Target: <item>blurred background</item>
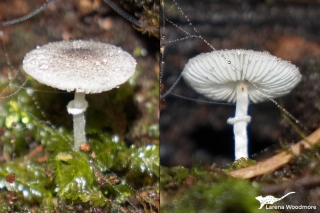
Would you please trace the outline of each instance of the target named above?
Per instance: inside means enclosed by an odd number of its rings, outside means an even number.
[[[305,127],[298,126],[306,136],[319,127],[320,121],[320,89],[319,85],[320,75],[320,15],[320,2],[316,0],[257,0],[252,1],[236,0],[204,0],[200,1],[186,0],[176,0],[177,6],[170,0],[166,0],[165,5],[165,17],[192,35],[200,35],[210,43],[216,50],[229,49],[251,49],[257,51],[267,51],[276,56],[289,61],[297,66],[303,76],[298,86],[289,94],[276,101],[301,122]],[[227,119],[234,116],[235,106],[229,105],[210,104],[187,100],[169,94],[165,99],[164,107],[161,112],[160,127],[161,142],[160,153],[161,164],[167,166],[183,165],[188,167],[195,164],[211,165],[213,163],[223,166],[233,161],[234,151],[233,126],[227,124]],[[298,142],[302,138],[289,122],[281,115],[281,111],[270,100],[257,104],[250,104],[249,113],[252,119],[248,126],[249,150],[250,156],[255,159],[260,160],[273,155],[275,150],[292,143]],[[199,38],[181,39],[188,36],[182,31],[168,22],[165,22],[165,46],[163,78],[164,92],[168,90],[178,78],[189,59],[199,54],[212,51],[212,49]],[[210,101],[189,88],[181,78],[172,92],[193,99]],[[194,32],[193,28],[186,19],[185,14],[198,31]],[[171,43],[170,42],[176,39],[180,41]],[[177,8],[182,8],[183,14]]]
[[[5,49],[0,43],[0,89],[1,93],[0,108],[0,212],[9,209],[16,212],[31,210],[35,212],[40,205],[47,210],[54,207],[56,211],[66,212],[65,208],[70,207],[74,213],[81,207],[90,212],[107,212],[110,206],[116,206],[114,211],[121,212],[118,204],[133,209],[133,205],[128,203],[129,196],[135,196],[145,189],[155,196],[149,202],[154,202],[147,207],[156,209],[159,166],[158,146],[159,142],[159,36],[157,32],[134,26],[102,0],[60,0],[56,1],[36,0],[27,1],[21,0],[0,0],[0,30],[3,34],[2,39]],[[68,146],[59,146],[66,141],[58,141],[53,149],[47,146],[53,137],[50,132],[56,135],[62,132],[66,138],[72,141],[72,117],[66,111],[66,104],[74,98],[74,94],[65,93],[38,83],[24,73],[21,66],[25,54],[37,47],[50,42],[75,39],[90,40],[108,43],[121,47],[137,60],[137,68],[135,74],[129,81],[118,88],[104,93],[85,96],[90,106],[86,112],[87,125],[86,126],[87,136],[92,146],[105,146],[96,149],[101,151],[101,166],[100,171],[107,177],[111,171],[123,180],[116,191],[111,187],[100,187],[85,157],[86,166],[76,163],[61,161],[53,156],[61,149],[68,149]],[[138,0],[112,1],[119,8],[146,25],[157,30],[159,26],[159,0],[150,1]],[[99,190],[88,197],[74,198],[88,191],[77,182],[76,172],[67,175],[63,172],[48,167],[49,161],[66,166],[72,166],[79,169],[83,179],[89,183],[93,183],[88,190]],[[4,27],[6,22],[29,15],[43,6],[47,8],[32,17]],[[9,174],[15,175],[16,179],[9,179],[10,182],[22,183],[22,188],[11,190],[7,187]],[[59,190],[69,191],[60,187],[67,182],[77,188],[70,190],[76,194],[59,194]],[[15,95],[8,97],[28,78],[26,86],[32,92],[27,94],[24,87]],[[104,204],[93,203],[99,193]],[[19,73],[9,88],[5,90],[15,73]],[[136,201],[135,209],[145,208],[140,201]],[[26,113],[30,119],[25,122],[20,115]],[[76,205],[68,199],[78,199],[80,207]],[[12,102],[21,104],[23,108],[13,107]],[[133,166],[132,159],[141,160]],[[40,191],[40,197],[31,193]],[[33,129],[29,129],[27,124],[34,125]],[[7,64],[6,55],[12,63]],[[73,155],[72,148],[66,151]],[[22,193],[23,186],[28,192]],[[8,120],[14,117],[14,122]],[[51,131],[54,126],[56,131]],[[106,205],[102,211],[102,205]],[[98,140],[102,143],[93,142]],[[72,181],[66,180],[71,177]],[[149,153],[148,157],[145,150]]]
[[[155,124],[158,120],[158,96],[159,50],[159,41],[156,34],[140,29],[136,30],[131,23],[117,13],[102,0],[73,0],[69,1],[58,1],[54,4],[49,5],[46,9],[29,19],[7,26],[0,26],[0,29],[3,33],[3,41],[9,58],[14,68],[19,71],[24,55],[36,47],[54,41],[79,39],[106,42],[120,47],[132,55],[137,61],[137,72],[129,83],[134,89],[133,94],[124,101],[127,106],[114,106],[106,113],[115,121],[104,125],[104,130],[118,134],[122,138],[132,139],[129,143],[134,143],[134,137],[145,131],[140,129],[133,130],[133,126],[144,120],[141,124]],[[52,98],[48,97],[48,93],[38,92],[37,96],[42,109],[46,111],[49,120],[58,126],[62,125],[72,128],[72,119],[67,113],[65,109],[66,104],[73,98],[73,94],[69,93],[56,95]],[[154,19],[158,16],[159,2],[129,1],[115,2],[118,7],[137,19],[146,23],[157,25]],[[42,0],[35,0],[31,3],[20,0],[0,1],[0,21],[3,22],[15,19],[29,14],[42,6],[46,2]],[[5,78],[9,75],[13,76],[14,72],[7,64],[4,50],[1,44],[0,53],[0,65],[1,75]],[[40,90],[52,90],[52,88],[32,82],[32,86]],[[91,115],[100,110],[95,105],[91,104]],[[92,101],[101,95],[101,94],[86,97]],[[23,72],[20,76],[22,82],[25,78]],[[114,97],[117,90],[112,90]],[[42,102],[41,98],[48,98]],[[131,134],[126,134],[131,130]],[[124,110],[120,112],[119,108]]]

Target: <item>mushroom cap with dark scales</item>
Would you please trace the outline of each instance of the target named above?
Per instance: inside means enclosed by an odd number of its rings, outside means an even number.
[[[132,76],[135,71],[136,63],[135,59],[129,54],[117,46],[99,42],[75,40],[77,41],[67,41],[53,42],[37,48],[26,54],[26,55],[23,61],[23,68],[27,74],[28,74],[38,81],[49,86],[63,90],[85,93],[101,93],[99,92],[110,90],[124,83]]]
[[[240,82],[246,82],[248,86],[248,95],[251,101],[255,103],[263,101],[269,98],[274,98],[282,96],[289,93],[299,82],[301,80],[301,76],[297,67],[289,62],[276,57],[267,52],[261,52],[249,50],[226,50],[214,51],[209,53],[201,54],[189,60],[184,69],[182,75],[186,81],[194,90],[212,100],[225,101],[235,103],[236,101],[236,85]]]

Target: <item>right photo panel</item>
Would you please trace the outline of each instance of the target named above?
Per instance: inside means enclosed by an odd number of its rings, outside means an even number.
[[[162,0],[160,11],[160,174],[160,211],[165,213],[174,212],[188,213],[197,212],[215,212],[219,213],[248,212],[320,212],[320,64],[320,2],[311,0],[258,0]]]

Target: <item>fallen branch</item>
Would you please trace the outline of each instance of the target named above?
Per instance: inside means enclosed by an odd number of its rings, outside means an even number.
[[[289,149],[278,154],[259,163],[253,166],[248,167],[233,171],[229,172],[229,175],[234,176],[232,177],[247,179],[260,175],[266,174],[271,172],[284,165],[290,161],[293,157],[300,154],[304,148],[310,148],[315,144],[320,141],[320,128],[318,128],[318,129],[306,138],[307,139],[302,140],[289,148]]]

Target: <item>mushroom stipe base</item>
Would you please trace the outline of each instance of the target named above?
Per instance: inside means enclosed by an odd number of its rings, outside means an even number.
[[[79,151],[80,146],[82,143],[86,143],[85,126],[85,111],[88,105],[86,100],[85,99],[85,94],[83,93],[75,93],[75,97],[73,101],[70,101],[70,102],[67,107],[69,113],[73,115],[73,119],[74,137],[74,147],[75,151]]]
[[[85,128],[85,116],[83,111],[82,113],[81,113],[77,115],[73,115],[74,131],[74,149],[75,151],[79,151],[79,148],[82,143],[86,143]]]
[[[249,100],[248,95],[248,85],[243,82],[239,82],[236,88],[237,101],[235,117],[234,118],[230,118],[226,121],[230,124],[233,124],[234,133],[235,137],[235,159],[238,159],[242,157],[248,158],[248,145],[247,128],[247,124],[251,121],[251,117],[247,115],[248,111]]]

